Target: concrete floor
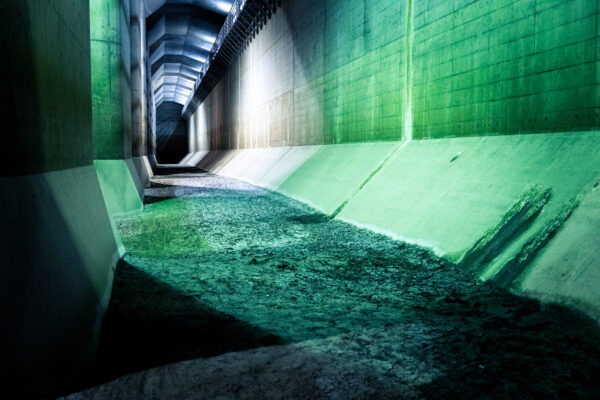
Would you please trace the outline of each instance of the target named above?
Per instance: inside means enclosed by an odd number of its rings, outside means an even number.
[[[146,209],[141,213],[116,220],[127,252],[117,271],[112,301],[103,326],[98,365],[86,386],[119,379],[67,397],[72,399],[153,398],[278,398],[600,398],[600,330],[596,322],[568,309],[523,298],[479,282],[423,248],[408,245],[337,220],[332,220],[303,204],[237,180],[203,174],[155,177],[153,187],[146,191]]]

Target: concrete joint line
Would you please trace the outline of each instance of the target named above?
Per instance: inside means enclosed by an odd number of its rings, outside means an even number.
[[[596,106],[600,107],[600,78],[599,74],[600,64],[600,44],[596,43],[595,50],[595,57],[596,67],[594,71],[595,75],[595,81],[597,86],[595,91],[596,95]],[[600,1],[596,1],[596,42],[600,41]],[[600,115],[597,115],[595,123],[596,128],[600,128]]]
[[[412,97],[413,75],[413,65],[414,53],[413,49],[414,43],[414,21],[413,0],[407,0],[406,37],[406,43],[405,78],[406,76],[405,93],[406,97],[404,115],[404,125],[402,135],[401,143],[392,150],[384,159],[354,191],[328,218],[334,219],[346,206],[385,166],[396,152],[410,142],[413,138],[413,122]]]
[[[369,175],[353,192],[345,201],[341,203],[339,207],[329,216],[329,219],[334,219],[345,207],[372,179],[374,177],[385,167],[394,154],[399,150],[407,145],[409,141],[403,141],[392,149],[390,152],[377,166]]]
[[[413,0],[407,0],[406,38],[406,44],[405,76],[406,78],[404,124],[402,135],[402,141],[405,142],[412,140],[413,136],[413,122],[412,97],[413,77],[414,73],[413,69],[414,53],[414,29]]]
[[[291,147],[290,147],[268,168],[258,180],[259,181],[263,178],[277,165],[278,165],[281,160],[291,151]]]

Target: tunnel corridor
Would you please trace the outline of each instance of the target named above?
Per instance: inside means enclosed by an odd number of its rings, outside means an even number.
[[[0,399],[600,399],[600,15],[600,2],[593,0],[51,0],[0,0],[0,33],[3,64],[2,107],[7,125],[0,163],[0,355],[7,371],[0,379]]]

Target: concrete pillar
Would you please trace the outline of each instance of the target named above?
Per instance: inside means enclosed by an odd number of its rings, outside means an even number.
[[[4,136],[0,154],[0,342],[0,358],[8,368],[0,380],[0,398],[27,398],[49,395],[76,380],[94,361],[101,321],[110,296],[113,269],[119,256],[93,163],[93,151],[90,73],[89,2],[64,0],[46,1],[0,1],[0,54],[3,60],[9,60],[4,67],[7,79],[2,79],[2,96],[9,100],[3,106],[5,124],[11,127]]]
[[[92,105],[94,148],[94,159],[107,206],[111,215],[139,210],[143,207],[141,201],[143,186],[136,167],[132,159],[132,83],[130,25],[130,0],[98,0],[90,3],[90,24],[92,88]]]
[[[148,137],[150,132],[149,128],[148,107],[148,92],[149,85],[147,77],[147,57],[145,8],[145,4],[143,0],[131,0],[130,11],[131,75],[132,151],[133,161],[138,174],[142,183],[145,187],[149,186],[152,173],[152,169],[148,157],[149,144]]]

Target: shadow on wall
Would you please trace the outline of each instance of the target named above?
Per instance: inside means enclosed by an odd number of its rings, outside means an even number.
[[[4,136],[0,160],[0,176],[15,176],[86,165],[92,157],[92,146],[87,135],[80,132],[87,117],[91,117],[88,76],[83,65],[73,65],[73,75],[65,75],[63,67],[64,58],[60,58],[54,49],[57,32],[48,33],[46,24],[60,18],[54,9],[53,1],[41,6],[26,5],[21,2],[2,2],[0,9],[0,19],[5,22],[0,29],[2,45],[0,55],[11,62],[2,68],[5,73],[14,78],[2,80],[3,105],[8,127],[11,133]],[[68,124],[61,120],[62,116],[68,118]],[[64,54],[60,57],[74,56],[72,54]]]
[[[104,214],[106,231],[102,233],[98,212],[89,212],[76,206],[90,200],[77,195],[78,177],[68,170],[21,178],[1,178],[0,183],[4,206],[0,212],[3,226],[0,250],[2,257],[0,275],[0,313],[2,317],[0,324],[3,362],[10,366],[7,379],[0,391],[12,393],[8,399],[44,395],[75,383],[94,360],[101,320],[107,302],[112,271],[106,258],[115,253],[116,248],[108,231],[110,226],[102,203],[100,191],[96,184],[97,193],[91,191]],[[93,168],[89,167],[79,178],[88,179],[94,176]],[[90,237],[96,237],[96,244],[92,246],[83,242]],[[105,270],[96,269],[106,261]],[[77,182],[68,187],[69,179]]]
[[[90,178],[95,175],[91,166],[91,137],[86,117],[90,116],[89,101],[89,82],[79,78],[88,77],[82,64],[70,65],[72,75],[65,74],[64,63],[81,49],[58,54],[55,41],[60,38],[65,46],[76,41],[62,30],[58,6],[51,2],[3,2],[0,6],[0,56],[9,61],[2,69],[12,78],[2,80],[2,91],[4,96],[10,134],[5,135],[1,154],[0,184],[0,358],[7,371],[0,377],[0,398],[26,398],[43,395],[71,384],[93,360],[102,309],[101,303],[109,272],[109,261],[105,263],[105,271],[92,270],[112,255],[116,247],[103,236],[102,226],[109,227],[99,188]],[[85,207],[99,205],[100,209],[89,211]],[[86,238],[95,237],[94,243],[84,243]],[[80,5],[73,11],[73,15],[85,7]]]
[[[2,176],[8,176],[33,172],[41,172],[43,161],[43,150],[38,136],[34,135],[18,134],[28,132],[39,132],[39,118],[29,118],[33,115],[39,115],[38,101],[21,101],[27,96],[38,92],[34,61],[35,57],[30,30],[28,9],[9,2],[0,6],[0,20],[5,21],[17,20],[16,24],[1,24],[0,31],[0,36],[2,43],[0,47],[0,55],[3,60],[12,60],[4,66],[3,70],[11,77],[22,77],[18,79],[2,79],[2,86],[3,96],[11,101],[3,102],[8,116],[12,116],[12,134],[5,135],[3,139],[0,174]],[[19,164],[10,162],[11,159],[21,160]]]

